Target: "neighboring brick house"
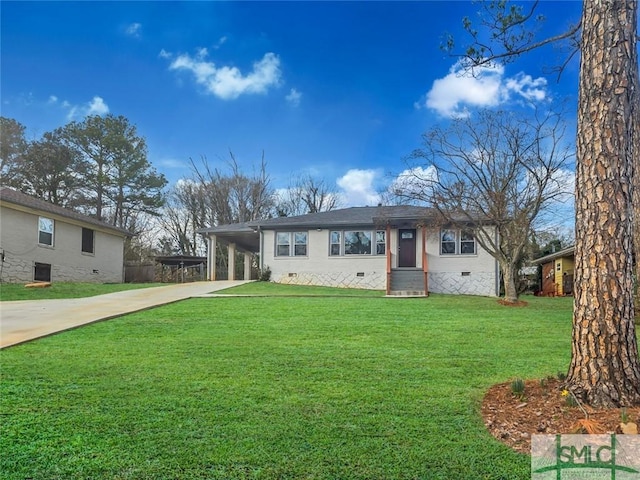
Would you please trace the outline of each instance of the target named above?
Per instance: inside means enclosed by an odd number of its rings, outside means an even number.
[[[573,294],[574,284],[574,274],[575,262],[574,258],[575,250],[575,245],[537,259],[531,261],[532,265],[541,265],[541,289],[540,293],[545,296],[564,296]]]
[[[92,218],[38,199],[6,187],[0,187],[0,254],[2,259],[0,281],[10,283],[22,283],[36,281],[114,283],[121,283],[124,279],[124,241],[130,234],[126,231]]]
[[[240,224],[221,226],[199,230],[208,239],[208,279],[216,280],[215,261],[212,257],[217,241],[229,245],[228,278],[234,279],[236,251],[245,252],[245,279],[249,274],[250,254],[259,254],[261,269],[270,268],[272,281],[283,283],[386,290],[388,294],[403,292],[425,296],[428,292],[493,296],[499,295],[499,280],[498,265],[494,258],[480,247],[471,232],[439,226],[434,218],[434,212],[426,208],[411,206],[379,206],[375,207],[357,207],[292,217],[282,217]]]

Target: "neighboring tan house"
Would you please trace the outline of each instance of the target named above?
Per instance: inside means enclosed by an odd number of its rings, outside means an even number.
[[[357,207],[292,217],[282,217],[240,224],[226,225],[199,230],[208,239],[208,279],[216,279],[215,259],[211,258],[218,241],[229,246],[228,279],[234,278],[236,252],[245,252],[245,278],[249,278],[250,254],[259,253],[260,270],[271,269],[271,281],[281,283],[386,290],[388,294],[401,292],[426,296],[427,292],[495,296],[499,293],[498,266],[494,258],[481,248],[469,231],[436,227],[433,212],[427,208],[410,206],[380,206],[376,207]]]
[[[541,265],[541,295],[546,296],[564,296],[573,294],[574,274],[574,255],[575,247],[571,246],[554,253],[545,256],[532,261],[532,265]]]
[[[0,253],[2,258],[0,281],[11,283],[22,283],[36,281],[114,283],[122,283],[124,278],[124,239],[131,234],[126,231],[89,217],[5,187],[0,187]]]

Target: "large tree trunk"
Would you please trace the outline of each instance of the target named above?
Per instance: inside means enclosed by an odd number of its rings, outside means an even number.
[[[608,407],[627,406],[640,403],[640,369],[634,322],[632,272],[632,219],[633,143],[637,127],[638,73],[636,37],[637,0],[585,0],[583,6],[576,173],[576,239],[575,298],[573,318],[572,357],[567,383],[572,391],[590,405]]]
[[[634,191],[633,195],[634,215],[633,229],[634,247],[634,253],[636,265],[635,276],[635,310],[636,316],[640,316],[640,119],[640,102],[636,101],[632,106],[633,110],[631,118],[636,122],[633,130],[634,134],[633,149],[634,147],[633,160],[633,185]]]
[[[504,301],[507,303],[518,303],[517,276],[517,269],[515,265],[504,262],[506,263],[501,264],[501,269],[503,277],[504,289]]]
[[[634,180],[633,185],[634,191],[633,196],[634,212],[633,210],[634,220],[633,227],[634,249],[634,253],[636,265],[635,276],[635,310],[636,316],[640,316],[640,121],[637,120],[640,115],[640,105],[635,104],[635,113],[631,116],[637,121],[635,129],[634,148],[634,153],[633,157],[634,161],[633,170]]]

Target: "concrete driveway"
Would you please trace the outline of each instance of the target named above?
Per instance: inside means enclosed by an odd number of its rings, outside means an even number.
[[[217,281],[215,282],[198,282],[137,289],[84,298],[28,301],[10,301],[0,302],[0,348],[3,348],[87,324],[116,317],[136,311],[143,310],[189,298],[201,296],[247,282],[245,281]]]

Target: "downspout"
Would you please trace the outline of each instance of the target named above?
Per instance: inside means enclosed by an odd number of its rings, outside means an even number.
[[[386,252],[386,294],[387,296],[391,294],[391,264],[392,266],[391,257],[391,229],[390,224],[387,224],[386,229],[386,234],[385,232],[387,245]]]
[[[261,225],[258,225],[257,230],[258,230],[259,240],[259,246],[260,268],[261,274],[264,270],[264,239],[262,230],[260,226]]]
[[[498,261],[496,257],[494,260],[495,270],[495,293],[497,297],[500,297],[500,279],[501,273]],[[496,246],[499,246],[499,233],[496,227],[495,232],[495,242]]]

